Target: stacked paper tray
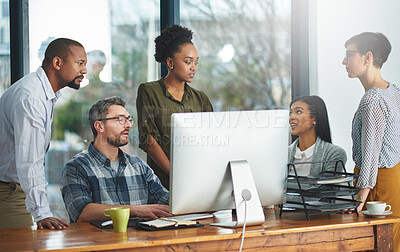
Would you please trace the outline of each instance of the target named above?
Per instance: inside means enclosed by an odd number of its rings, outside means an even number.
[[[342,175],[330,176],[321,177],[303,176],[299,176],[297,177],[300,183],[313,184],[321,185],[330,184],[334,184],[351,182],[355,180],[355,179],[358,175],[353,174],[355,175],[345,175],[347,176]],[[293,174],[288,176],[288,181],[291,182],[296,182],[296,178]]]
[[[335,203],[318,201],[309,201],[305,202],[305,204],[307,208],[307,210],[322,212],[343,211],[345,209],[353,209],[357,207],[359,203],[360,202],[352,201],[345,201],[335,200]],[[288,203],[283,205],[286,208],[300,209],[304,209],[304,205],[301,203]]]
[[[333,197],[350,196],[355,194],[361,189],[347,186],[333,185],[329,185],[331,186],[319,186],[301,190],[297,188],[290,188],[288,187],[287,191],[288,195],[297,195],[297,196],[301,195],[301,193],[306,197],[323,198],[329,197]]]

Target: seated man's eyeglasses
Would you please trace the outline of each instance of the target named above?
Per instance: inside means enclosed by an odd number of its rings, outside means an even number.
[[[129,116],[127,117],[123,116],[125,115],[121,115],[119,116],[108,118],[101,118],[96,120],[99,121],[104,121],[109,120],[116,119],[118,120],[120,124],[125,125],[128,120],[132,126],[134,121],[133,118]]]

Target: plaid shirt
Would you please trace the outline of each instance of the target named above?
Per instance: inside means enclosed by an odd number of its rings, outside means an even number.
[[[130,155],[119,149],[119,167],[117,173],[111,168],[109,159],[95,148],[92,142],[88,149],[78,154],[66,164],[63,170],[61,179],[62,193],[65,205],[70,217],[70,222],[76,222],[84,207],[90,203],[95,203],[113,205],[130,205],[161,204],[168,205],[169,199],[169,192],[161,185],[160,181],[149,166],[142,160],[138,157]]]

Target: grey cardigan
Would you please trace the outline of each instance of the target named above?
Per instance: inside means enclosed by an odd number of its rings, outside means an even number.
[[[336,160],[342,160],[345,165],[347,160],[346,152],[342,148],[331,143],[326,142],[321,139],[317,137],[312,158],[312,161]],[[310,173],[311,176],[316,176],[320,173],[327,170],[335,170],[335,161],[330,163],[324,163],[326,164],[318,163],[311,164]],[[293,163],[296,147],[298,144],[298,138],[289,147],[289,163]],[[341,170],[342,167],[339,164],[338,168]]]

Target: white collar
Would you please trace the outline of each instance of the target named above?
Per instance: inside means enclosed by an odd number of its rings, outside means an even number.
[[[41,66],[37,69],[36,73],[41,81],[46,96],[49,101],[54,99],[53,103],[54,102],[61,96],[61,92],[60,91],[54,92],[50,82],[43,68]]]
[[[306,159],[308,159],[313,156],[314,149],[315,147],[315,142],[314,144],[305,150],[303,151],[300,150],[298,146],[296,146],[296,150],[295,153],[294,158],[299,159],[301,159],[303,154],[304,156],[305,154]]]

